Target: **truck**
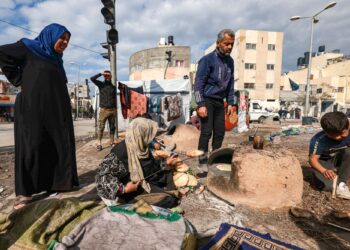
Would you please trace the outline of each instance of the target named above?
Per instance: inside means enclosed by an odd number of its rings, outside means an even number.
[[[256,101],[250,101],[249,110],[250,122],[256,122],[263,123],[266,118],[271,117],[272,117],[274,121],[279,121],[280,119],[280,117],[278,113],[277,112],[273,112],[269,109],[268,108],[264,108]]]

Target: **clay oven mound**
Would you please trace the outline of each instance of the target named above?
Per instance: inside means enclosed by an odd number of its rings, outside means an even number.
[[[174,143],[176,144],[176,149],[181,151],[185,151],[197,149],[199,140],[200,132],[197,128],[191,125],[183,124],[178,124],[180,125],[176,125],[176,128],[174,127],[169,135],[165,135],[161,136],[161,137],[167,145]]]
[[[232,204],[242,204],[257,208],[268,208],[273,209],[290,206],[295,206],[301,202],[303,189],[303,177],[300,164],[296,157],[289,151],[284,149],[258,150],[250,148],[241,148],[234,151],[231,149],[224,148],[213,152],[209,160],[210,165],[207,179],[207,183],[209,190],[219,197],[227,201]],[[232,163],[226,160],[232,158]],[[228,158],[226,154],[231,154]]]

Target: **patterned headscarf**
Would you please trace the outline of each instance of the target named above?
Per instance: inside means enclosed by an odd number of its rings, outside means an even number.
[[[158,127],[156,122],[149,119],[139,117],[134,119],[129,125],[126,131],[125,142],[126,142],[128,157],[128,163],[129,167],[130,177],[132,181],[138,181],[145,178],[143,172],[139,159],[147,159],[149,156],[149,143],[153,140],[156,135]],[[149,194],[151,190],[149,183],[143,180],[142,186]]]

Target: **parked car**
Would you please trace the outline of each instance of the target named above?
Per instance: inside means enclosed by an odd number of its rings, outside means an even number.
[[[250,122],[256,122],[263,123],[264,120],[269,117],[273,117],[273,120],[278,121],[279,121],[280,117],[278,113],[269,111],[270,110],[264,109],[256,102],[252,102],[249,107]]]

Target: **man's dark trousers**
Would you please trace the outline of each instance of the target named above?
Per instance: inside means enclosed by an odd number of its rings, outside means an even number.
[[[212,146],[212,150],[215,150],[221,147],[224,138],[225,132],[225,115],[224,104],[223,100],[214,99],[210,98],[205,98],[205,105],[207,109],[207,117],[201,119],[201,132],[199,140],[198,149],[208,153],[208,145],[213,132]],[[207,159],[205,156],[204,158],[200,160],[200,163],[206,163]]]

